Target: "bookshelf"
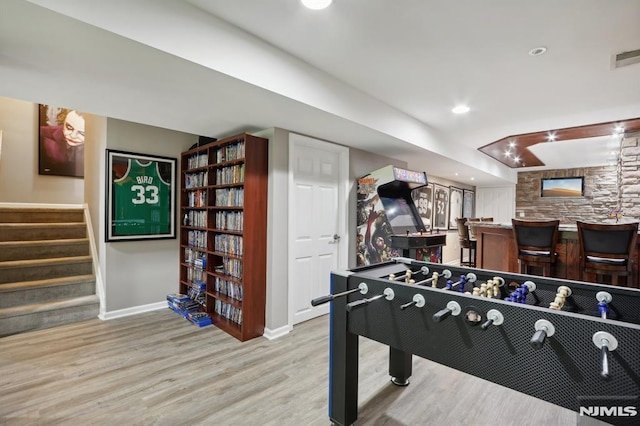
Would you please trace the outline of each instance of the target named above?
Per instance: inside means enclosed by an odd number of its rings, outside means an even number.
[[[267,216],[268,140],[244,133],[188,150],[181,155],[180,244],[180,293],[185,294],[204,283],[206,288],[201,309],[212,317],[214,325],[241,341],[249,340],[264,333],[266,288],[266,236]]]

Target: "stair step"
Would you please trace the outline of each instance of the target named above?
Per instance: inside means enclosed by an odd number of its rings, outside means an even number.
[[[77,208],[69,208],[65,209],[59,208],[41,208],[31,207],[27,208],[23,207],[0,207],[0,223],[46,222],[51,223],[76,222],[84,222],[84,213],[83,209]]]
[[[93,274],[93,266],[91,256],[75,256],[73,257],[66,257],[46,259],[40,259],[9,261],[0,262],[0,285],[4,283],[12,283],[20,281],[33,281],[51,278],[67,277],[71,276]]]
[[[65,239],[69,239],[86,238],[86,224],[82,222],[76,222],[72,223],[0,223],[0,241],[23,241],[27,240],[31,241],[40,240]]]
[[[2,309],[0,309],[0,337],[27,331],[51,327],[58,325],[70,323],[97,317],[99,310],[99,300],[96,295],[92,295],[46,303],[26,305]]]
[[[89,238],[81,238],[79,239],[45,240],[25,241],[0,241],[0,262],[5,261],[34,259],[79,256],[89,255]]]
[[[48,279],[0,284],[0,309],[36,303],[46,303],[62,299],[93,295],[95,294],[95,276],[90,274],[76,276]]]

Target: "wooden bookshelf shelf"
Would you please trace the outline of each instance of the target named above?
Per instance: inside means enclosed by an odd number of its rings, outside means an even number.
[[[262,335],[264,331],[266,291],[266,236],[268,160],[268,140],[247,134],[241,134],[197,147],[182,153],[182,159],[180,214],[181,222],[180,292],[185,294],[192,283],[188,277],[202,277],[206,284],[206,311],[212,318],[214,325],[241,341],[248,340]],[[205,271],[194,270],[195,266],[187,258],[205,259]],[[234,293],[242,295],[242,301],[228,295]],[[223,286],[221,291],[216,291],[216,286]]]

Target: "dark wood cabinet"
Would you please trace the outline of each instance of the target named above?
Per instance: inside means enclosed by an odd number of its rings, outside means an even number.
[[[263,334],[265,321],[268,153],[268,140],[247,134],[240,134],[185,151],[181,157],[182,164],[180,206],[181,221],[180,232],[181,255],[180,264],[180,292],[186,294],[190,287],[202,285],[206,287],[203,308],[212,318],[213,324],[243,342]]]

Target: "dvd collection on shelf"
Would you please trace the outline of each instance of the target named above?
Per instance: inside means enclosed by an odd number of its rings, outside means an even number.
[[[221,230],[229,230],[233,231],[242,232],[243,230],[243,212],[234,212],[222,211],[220,212],[216,212],[215,217],[216,229]]]
[[[185,174],[185,188],[189,189],[194,188],[206,187],[208,184],[208,174],[207,170],[202,172],[194,173],[189,173]]]
[[[244,164],[220,168],[216,172],[216,185],[236,184],[244,182],[244,177],[245,169]]]
[[[243,341],[262,335],[264,331],[266,291],[266,239],[268,164],[268,140],[244,133],[191,148],[182,154],[182,169],[180,207],[180,243],[184,253],[180,261],[180,285],[178,294],[187,296],[189,300],[185,302],[192,311],[187,317],[210,317],[216,327]]]

